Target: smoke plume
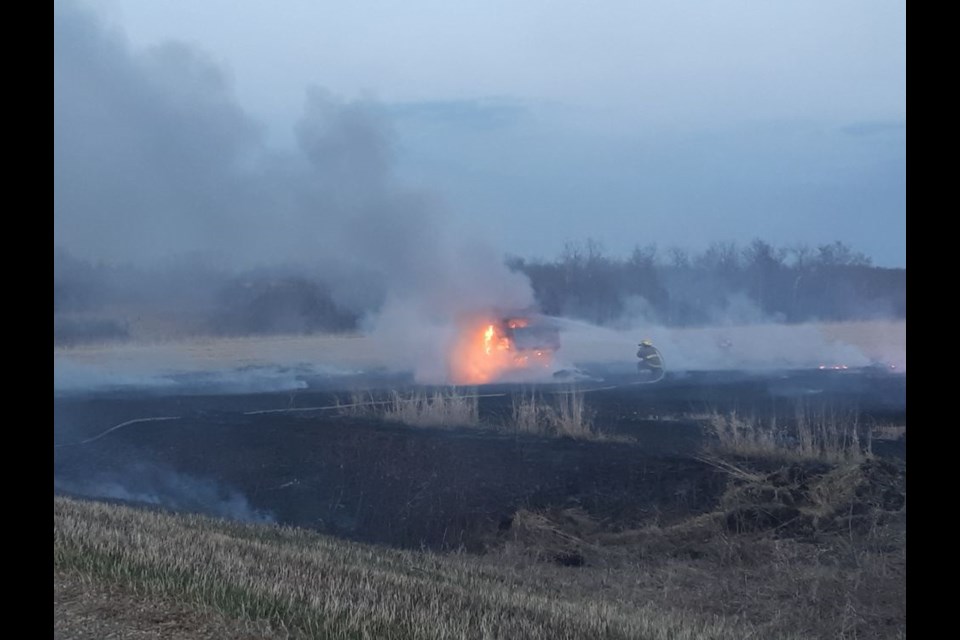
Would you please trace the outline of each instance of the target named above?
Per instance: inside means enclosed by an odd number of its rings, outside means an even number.
[[[526,277],[509,271],[498,253],[450,224],[448,214],[436,196],[399,185],[392,174],[394,150],[388,125],[375,102],[343,100],[317,87],[307,90],[303,113],[295,128],[297,149],[277,150],[266,144],[261,126],[235,101],[228,74],[200,50],[174,42],[138,51],[96,15],[69,1],[55,4],[54,81],[54,230],[55,270],[70,256],[107,265],[133,264],[140,270],[125,289],[136,290],[143,307],[159,270],[169,274],[184,264],[182,286],[157,287],[153,308],[179,307],[185,316],[194,307],[181,299],[191,291],[195,301],[211,298],[225,274],[260,268],[305,274],[324,283],[333,302],[348,313],[380,312],[364,320],[385,349],[405,348],[412,359],[430,363],[452,322],[461,314],[489,306],[530,307],[534,299]]]

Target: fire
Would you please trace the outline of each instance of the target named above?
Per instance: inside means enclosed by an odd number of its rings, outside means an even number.
[[[492,351],[492,343],[495,332],[494,326],[490,324],[484,332],[484,350],[487,355],[491,355]]]
[[[552,350],[543,348],[519,348],[512,338],[512,329],[529,327],[530,321],[525,318],[513,318],[503,321],[494,321],[488,318],[466,322],[449,354],[449,366],[451,382],[458,384],[483,384],[493,382],[509,374],[539,368],[548,368],[552,361]]]

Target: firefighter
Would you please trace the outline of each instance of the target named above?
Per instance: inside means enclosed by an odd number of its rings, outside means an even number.
[[[651,341],[645,339],[638,344],[639,348],[637,352],[637,357],[639,358],[638,369],[640,372],[649,373],[658,376],[663,374],[663,361],[660,353],[653,345]]]

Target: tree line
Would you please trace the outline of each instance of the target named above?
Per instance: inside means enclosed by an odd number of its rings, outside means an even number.
[[[636,248],[626,258],[607,255],[600,244],[592,240],[568,244],[553,261],[508,257],[506,266],[529,277],[539,309],[545,314],[584,320],[598,325],[615,326],[649,325],[682,326],[768,322],[838,321],[883,318],[906,318],[906,270],[875,267],[868,257],[839,242],[812,247],[779,248],[758,239],[742,247],[733,242],[716,242],[699,254],[672,247],[662,252],[654,245]],[[54,272],[54,344],[125,338],[142,334],[147,326],[161,327],[173,334],[234,335],[355,331],[382,304],[386,290],[376,281],[362,283],[357,277],[294,266],[266,268],[234,273],[181,262],[150,270],[129,265],[94,264],[55,249]],[[370,295],[344,297],[341,292],[359,288]]]
[[[878,318],[906,318],[906,269],[874,267],[870,258],[839,241],[814,247],[803,245],[776,247],[758,238],[743,247],[734,242],[715,242],[700,254],[673,247],[661,252],[655,244],[636,248],[625,259],[607,255],[599,243],[592,240],[568,244],[555,260],[528,260],[514,256],[507,260],[509,268],[528,275],[543,313],[574,318],[604,325],[642,321],[670,326],[767,321],[794,323],[816,320],[834,321]]]

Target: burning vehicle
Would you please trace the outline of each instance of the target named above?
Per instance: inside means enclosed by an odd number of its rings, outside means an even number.
[[[525,355],[539,356],[546,352],[553,352],[559,350],[560,346],[559,328],[546,317],[521,317],[502,318],[498,326],[494,328],[494,333],[499,335],[508,342],[513,350]]]
[[[451,381],[456,384],[483,384],[504,379],[524,379],[535,378],[550,371],[555,353],[560,349],[560,334],[558,325],[548,317],[537,314],[499,312],[474,316],[461,321],[457,339],[450,353],[449,369]]]

